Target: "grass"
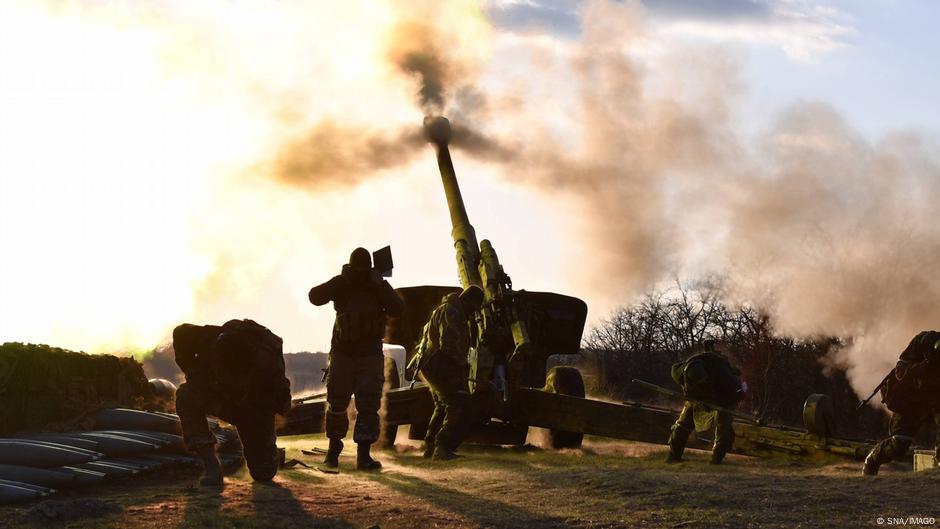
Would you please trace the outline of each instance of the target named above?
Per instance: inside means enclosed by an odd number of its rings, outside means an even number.
[[[353,446],[348,446],[338,476],[301,468],[281,471],[274,485],[253,484],[243,473],[229,478],[222,496],[187,486],[194,474],[162,476],[63,494],[63,498],[96,496],[123,505],[124,513],[104,518],[78,520],[55,527],[91,528],[132,527],[136,529],[284,527],[367,528],[377,525],[383,529],[419,527],[560,528],[678,527],[703,528],[877,527],[877,516],[940,516],[940,472],[913,473],[905,467],[890,467],[874,479],[861,476],[858,463],[813,467],[782,462],[731,457],[724,466],[711,466],[704,452],[687,453],[687,462],[672,465],[664,463],[664,448],[645,444],[588,439],[583,450],[550,451],[537,449],[465,448],[465,457],[451,464],[425,460],[415,445],[399,445],[395,451],[377,452],[386,467],[380,474],[354,471]],[[279,439],[289,456],[316,466],[320,458],[301,454],[299,449],[327,445],[321,435]],[[0,525],[12,525],[27,506],[0,508]]]

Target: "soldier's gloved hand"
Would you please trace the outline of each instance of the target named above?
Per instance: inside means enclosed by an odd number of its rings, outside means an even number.
[[[380,285],[384,280],[380,271],[374,268],[370,269],[370,279],[373,284]]]

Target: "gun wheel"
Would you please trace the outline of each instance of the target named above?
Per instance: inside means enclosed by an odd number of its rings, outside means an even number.
[[[805,401],[803,412],[803,417],[804,425],[809,432],[820,437],[831,437],[834,433],[834,412],[831,400],[826,394],[812,394]]]
[[[585,397],[585,391],[583,379],[579,371],[573,367],[565,366],[558,366],[550,369],[547,375],[544,390],[553,393],[583,398]],[[552,449],[575,448],[580,448],[583,440],[583,433],[549,429],[549,444]]]

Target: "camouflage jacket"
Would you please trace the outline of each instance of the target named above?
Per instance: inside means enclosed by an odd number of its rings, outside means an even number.
[[[468,317],[456,293],[451,293],[444,297],[441,304],[433,311],[423,331],[423,335],[419,346],[423,356],[422,364],[426,366],[426,362],[432,358],[443,360],[454,367],[469,368],[468,355],[471,337]]]

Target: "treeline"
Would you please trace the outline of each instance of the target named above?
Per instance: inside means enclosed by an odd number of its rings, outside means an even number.
[[[658,395],[631,384],[631,379],[638,378],[677,390],[670,376],[671,365],[693,354],[706,339],[719,339],[730,343],[729,359],[740,371],[750,390],[739,408],[774,423],[801,427],[803,403],[811,393],[825,393],[831,398],[835,412],[835,429],[839,436],[870,438],[882,435],[887,418],[884,413],[867,407],[860,412],[855,411],[858,400],[847,379],[844,370],[826,363],[832,352],[845,344],[836,337],[801,339],[776,335],[769,315],[757,308],[749,306],[732,307],[721,300],[725,298],[720,280],[711,279],[690,284],[677,282],[674,287],[650,292],[635,304],[619,308],[587,333],[580,358],[556,358],[555,362],[572,363],[581,368],[589,393],[617,400],[631,400],[664,404],[668,402]]]

